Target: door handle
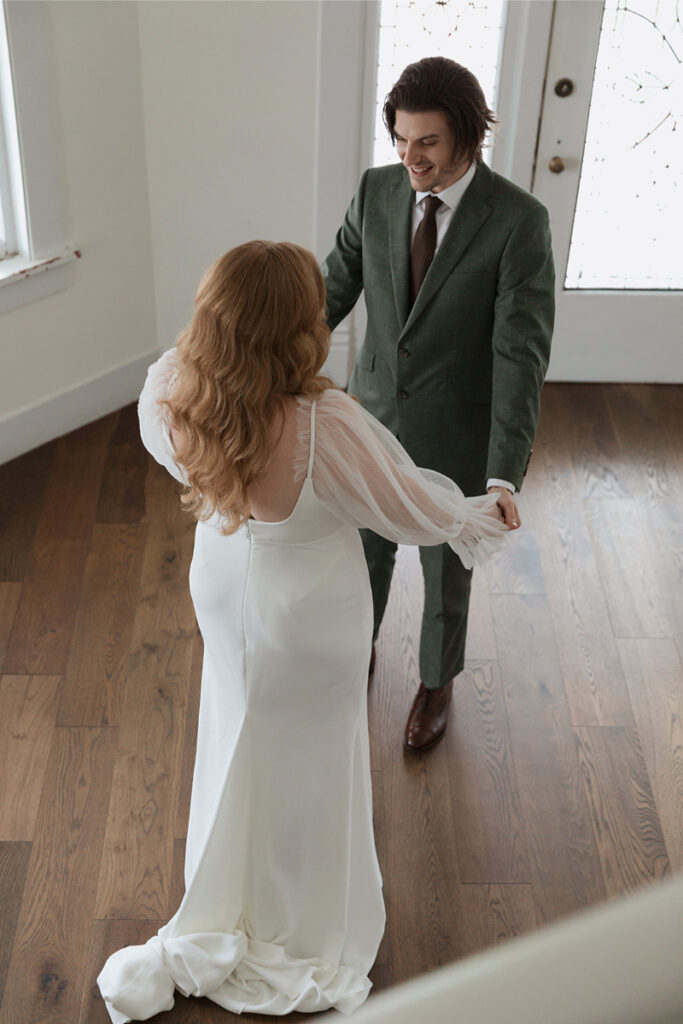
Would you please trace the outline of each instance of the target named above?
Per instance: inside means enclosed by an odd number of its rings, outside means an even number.
[[[565,169],[565,164],[563,159],[558,156],[554,156],[550,161],[548,167],[551,172],[555,174],[561,174]]]

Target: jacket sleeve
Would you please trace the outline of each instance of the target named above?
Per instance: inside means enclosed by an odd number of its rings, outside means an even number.
[[[368,171],[362,177],[357,191],[346,213],[343,224],[337,234],[334,247],[321,265],[327,292],[327,321],[332,331],[346,317],[355,304],[363,288],[362,234],[363,212]]]
[[[448,543],[467,569],[484,562],[501,547],[509,528],[495,515],[496,494],[466,498],[454,482],[441,474],[417,467],[393,435],[357,403],[343,392],[330,389],[316,403],[316,426],[312,480],[316,496],[333,514],[357,527],[366,527],[397,543],[426,546]],[[302,478],[306,471],[310,433],[310,403],[299,402],[296,477]]]
[[[539,417],[541,389],[549,361],[554,317],[554,270],[548,213],[541,204],[536,204],[518,220],[508,240],[500,264],[494,313],[493,348],[492,413],[486,474],[488,478],[501,478],[511,481],[519,491],[528,464]]]

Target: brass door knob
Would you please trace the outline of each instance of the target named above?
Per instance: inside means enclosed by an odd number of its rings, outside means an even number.
[[[565,167],[564,160],[558,156],[554,156],[550,161],[548,166],[550,171],[555,174],[558,174],[564,171]]]

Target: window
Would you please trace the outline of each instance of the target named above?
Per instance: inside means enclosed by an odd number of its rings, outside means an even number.
[[[506,5],[503,0],[382,0],[380,10],[379,45],[373,155],[373,166],[396,162],[397,156],[382,121],[382,110],[385,96],[406,66],[426,56],[445,56],[465,66],[477,77],[489,105],[495,109],[496,101],[495,91]]]
[[[0,292],[0,313],[67,287],[66,265],[81,254],[66,246],[62,196],[57,155],[54,88],[51,76],[49,12],[45,3],[9,3],[0,0],[0,200],[1,207]]]

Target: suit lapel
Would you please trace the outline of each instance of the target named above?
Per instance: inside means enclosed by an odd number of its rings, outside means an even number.
[[[459,204],[420,289],[418,296],[405,324],[405,328],[411,327],[460,260],[481,227],[491,214],[491,206],[488,199],[492,192],[492,174],[489,168],[481,164]]]
[[[412,215],[415,195],[406,172],[392,184],[389,202],[389,256],[394,296],[399,324],[404,327],[409,311],[409,273]]]

